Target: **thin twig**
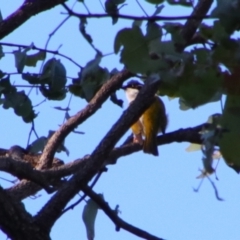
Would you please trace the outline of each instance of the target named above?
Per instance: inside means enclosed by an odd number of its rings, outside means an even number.
[[[146,11],[145,10],[141,5],[138,0],[136,0],[136,1],[138,5],[146,16],[149,17]]]
[[[119,231],[121,228],[135,235],[144,239],[153,240],[162,240],[164,239],[155,236],[147,232],[128,223],[123,220],[117,215],[116,211],[112,210],[108,204],[108,203],[103,200],[105,199],[103,199],[91,189],[89,187],[85,187],[82,189],[84,193],[88,195],[91,199],[95,201],[104,212],[113,222],[116,226],[116,230]]]
[[[32,47],[32,50],[37,50],[49,53],[60,56],[68,60],[77,66],[81,69],[84,67],[81,66],[75,61],[71,58],[63,54],[62,54],[55,50],[56,51],[52,50],[49,50],[37,47],[34,44]],[[26,48],[30,47],[28,45],[18,44],[2,42],[0,42],[0,45],[2,46],[19,47]]]
[[[62,211],[61,215],[65,213],[70,210],[73,210],[74,208],[75,207],[81,203],[87,196],[88,195],[84,193],[84,195],[80,197],[80,199],[76,201],[76,202],[72,204],[68,207]],[[100,171],[96,176],[92,183],[91,182],[90,189],[94,189],[93,188],[97,182],[100,178],[103,172],[104,171]]]
[[[165,21],[163,20],[172,21],[180,20],[195,19],[216,19],[216,17],[210,16],[212,15],[197,16],[188,16],[190,15],[182,16],[176,16],[172,17],[162,16],[154,16],[146,17],[134,16],[119,14],[110,14],[112,15],[106,14],[80,14],[73,11],[64,3],[62,5],[67,11],[69,15],[81,18],[106,18],[113,17],[113,16],[121,19],[125,19],[143,21]],[[67,13],[62,13],[65,14]]]

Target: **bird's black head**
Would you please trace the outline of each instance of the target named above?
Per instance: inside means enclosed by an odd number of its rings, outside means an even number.
[[[131,88],[140,90],[142,87],[144,85],[136,80],[132,80],[130,81],[124,86],[122,86],[122,89],[127,90],[125,89]]]

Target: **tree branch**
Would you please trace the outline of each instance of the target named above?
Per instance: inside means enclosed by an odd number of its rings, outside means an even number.
[[[119,14],[111,14],[113,15],[107,14],[85,14],[77,13],[73,11],[64,3],[63,6],[67,11],[67,12],[70,16],[74,16],[80,18],[110,18],[115,17],[120,19],[124,19],[140,21],[153,21],[151,22],[158,21],[165,21],[163,20],[170,21],[182,20],[193,19],[215,19],[211,16],[206,16],[206,14],[202,15],[201,13],[189,16],[190,15],[184,16],[176,16],[172,17],[164,16],[135,16]]]
[[[104,212],[112,221],[116,226],[116,230],[119,231],[121,228],[141,238],[149,240],[164,240],[149,233],[126,222],[119,217],[115,211],[111,209],[107,202],[103,201],[105,200],[103,199],[91,189],[90,188],[85,186],[85,187],[82,188],[82,191],[99,205],[99,206]]]
[[[31,165],[25,162],[20,160],[16,160],[9,157],[0,157],[0,170],[7,172],[19,178],[20,179],[24,178],[25,179],[32,181],[40,186],[48,192],[46,193],[51,193],[55,191],[53,187],[49,185],[48,181],[45,177],[43,172],[42,174],[41,172],[34,169],[33,169]]]
[[[34,223],[31,215],[27,213],[22,203],[16,201],[12,198],[0,187],[0,223],[1,229],[9,238],[13,239],[17,239],[32,240],[33,238],[37,240],[51,240],[45,229],[41,228]]]
[[[199,133],[202,129],[202,128],[207,126],[207,124],[203,124],[192,128],[182,129],[162,135],[157,137],[158,146],[169,144],[175,142],[185,142],[196,143],[201,144],[202,142],[201,136]],[[43,173],[46,179],[59,179],[63,177],[71,175],[82,169],[81,171],[84,171],[86,164],[92,156],[87,154],[85,157],[78,159],[66,164],[52,169],[40,170],[41,173]],[[136,143],[129,142],[120,147],[114,148],[106,159],[105,162],[106,165],[115,164],[120,157],[123,157],[136,152],[142,150],[142,145]],[[25,180],[20,183],[8,189],[9,193],[17,199],[21,200],[29,196],[34,194],[42,188],[30,182],[26,182]],[[0,149],[0,152],[5,152],[4,149]],[[28,176],[23,176],[26,178]]]
[[[29,19],[33,16],[41,12],[43,12],[65,2],[67,0],[35,0],[33,1],[29,0],[25,0],[23,4],[13,13],[5,19],[4,20],[0,22],[0,39],[4,38],[6,36],[11,33]]]
[[[76,194],[80,191],[81,187],[87,184],[91,179],[103,166],[106,159],[116,143],[124,134],[129,128],[141,115],[144,111],[150,105],[153,100],[153,97],[158,88],[159,81],[150,85],[146,85],[142,88],[135,101],[131,104],[127,110],[125,110],[120,118],[113,126],[96,148],[93,152],[83,168],[78,171],[49,201],[36,216],[36,220],[40,225],[44,225],[44,228],[48,228],[49,232],[54,223],[58,219],[66,205],[72,198]]]
[[[177,43],[176,45],[176,49],[177,51],[182,52],[186,46],[188,46],[192,39],[197,29],[201,23],[203,19],[205,19],[204,15],[205,16],[209,10],[213,2],[213,0],[199,0],[197,4],[193,11],[189,17],[181,31],[181,35],[185,42],[186,43],[182,44]],[[197,18],[196,19],[197,16],[201,16]]]
[[[66,55],[62,54],[57,50],[50,50],[37,47],[35,45],[31,45],[31,49],[33,50],[37,50],[42,52],[51,53],[51,54],[60,56],[68,60],[74,64],[81,69],[83,67],[81,66],[75,61],[71,58]],[[14,47],[29,48],[29,45],[27,45],[11,43],[0,42],[0,45],[3,46]]]
[[[96,112],[108,98],[112,93],[119,89],[124,81],[134,75],[127,70],[123,70],[123,71],[115,75],[104,84],[85,108],[77,113],[76,115],[68,119],[68,121],[59,128],[52,136],[48,141],[41,156],[39,164],[38,169],[48,168],[51,166],[53,157],[58,147],[70,132],[74,130],[78,125],[82,123]]]

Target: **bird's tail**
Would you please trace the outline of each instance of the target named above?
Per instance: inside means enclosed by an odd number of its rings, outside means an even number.
[[[157,156],[159,155],[158,150],[157,142],[156,141],[156,137],[146,137],[143,145],[143,152],[146,153],[153,154],[151,155]]]

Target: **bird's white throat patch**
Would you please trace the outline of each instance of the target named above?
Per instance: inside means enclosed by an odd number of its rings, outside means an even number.
[[[129,103],[130,103],[135,99],[139,92],[139,90],[134,88],[128,88],[125,90],[126,96],[126,97]]]

